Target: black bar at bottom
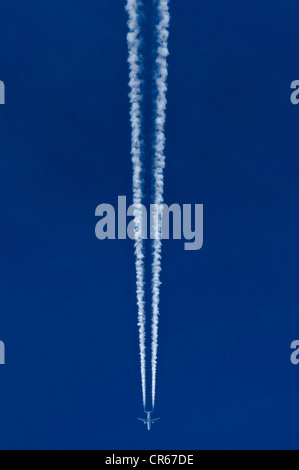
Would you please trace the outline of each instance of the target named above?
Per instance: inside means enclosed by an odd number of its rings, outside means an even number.
[[[221,468],[225,463],[231,467],[235,464],[238,470],[245,462],[254,466],[260,463],[260,458],[259,451],[253,450],[230,450],[226,451],[220,450],[170,450],[166,451],[162,450],[116,450],[112,451],[100,450],[56,450],[37,451],[32,450],[8,451],[11,455],[10,460],[12,463],[15,456],[21,457],[24,462],[28,456],[32,464],[37,456],[39,461],[46,455],[47,462],[52,463],[52,458],[54,464],[58,462],[60,458],[59,453],[67,453],[70,460],[75,459],[76,463],[79,467],[86,468],[90,457],[92,465],[95,463],[108,470],[111,468],[119,467],[143,469],[144,468],[156,468],[171,467],[177,465],[181,468],[188,467],[192,468],[201,465],[208,465],[201,468],[210,468],[211,464],[218,464]],[[288,463],[288,457],[289,451],[275,450],[273,457],[276,465],[280,463],[283,469]],[[272,456],[268,455],[267,463],[271,463]],[[293,455],[289,456],[293,459]]]

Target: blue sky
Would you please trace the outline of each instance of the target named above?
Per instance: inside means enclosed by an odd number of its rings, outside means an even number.
[[[163,261],[156,414],[163,418],[149,434],[136,419],[142,412],[136,317],[134,255],[131,241],[98,241],[94,234],[96,205],[103,203],[115,204],[119,194],[131,198],[130,128],[129,118],[126,19],[123,0],[54,0],[50,2],[14,0],[1,4],[0,26],[2,47],[0,52],[1,76],[6,85],[6,105],[0,107],[1,285],[0,339],[6,343],[7,365],[0,367],[0,449],[297,449],[298,371],[290,362],[290,343],[299,337],[298,314],[298,138],[299,109],[290,103],[290,83],[298,78],[298,1],[218,0],[170,1],[171,14],[165,186],[166,203],[204,203],[204,247],[198,252],[184,252],[182,241],[166,241],[163,246]],[[145,134],[150,135],[150,89],[145,98]],[[150,22],[144,24],[145,52],[150,64]],[[151,153],[146,149],[145,164],[149,175]]]

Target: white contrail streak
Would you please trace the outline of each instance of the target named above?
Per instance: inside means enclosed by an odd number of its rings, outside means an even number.
[[[164,153],[165,147],[165,126],[167,101],[166,97],[167,87],[168,65],[167,66],[169,26],[170,19],[169,8],[169,0],[157,0],[158,17],[157,32],[157,44],[156,75],[155,80],[157,92],[155,112],[155,129],[154,152],[154,201],[155,205],[154,216],[154,231],[152,270],[152,355],[151,359],[152,371],[152,407],[155,408],[157,358],[158,342],[159,304],[160,290],[161,254],[162,244],[161,240],[162,236],[162,224],[161,211],[159,207],[163,202],[165,157]]]
[[[141,83],[141,63],[140,40],[139,9],[141,4],[141,0],[127,0],[126,9],[128,16],[128,25],[129,31],[127,37],[129,56],[128,55],[129,71],[129,81],[130,91],[129,95],[131,108],[130,115],[132,129],[131,144],[131,152],[133,168],[133,202],[135,206],[135,240],[134,245],[135,249],[136,271],[136,283],[138,314],[139,340],[140,350],[141,371],[142,393],[144,410],[146,407],[146,366],[145,325],[146,321],[145,312],[144,287],[144,249],[142,236],[143,230],[143,222],[142,213],[138,205],[142,203],[142,151],[141,104],[142,100]]]

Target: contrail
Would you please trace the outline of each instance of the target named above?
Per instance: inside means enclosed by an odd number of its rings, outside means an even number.
[[[152,269],[152,355],[151,359],[152,371],[152,407],[155,408],[157,358],[158,342],[159,306],[160,288],[160,284],[162,237],[162,212],[160,206],[163,202],[165,157],[164,153],[165,147],[165,126],[167,101],[166,97],[167,87],[168,65],[167,66],[169,26],[170,19],[169,8],[169,0],[153,0],[157,3],[158,21],[156,33],[157,35],[157,50],[155,80],[157,92],[155,108],[154,167],[153,166],[154,180],[154,201],[155,207],[153,220],[154,224],[153,233],[154,231]]]
[[[143,404],[145,410],[146,406],[146,366],[145,325],[146,321],[145,314],[144,287],[144,249],[142,236],[143,232],[143,220],[142,213],[139,206],[142,202],[143,198],[142,189],[142,151],[141,104],[142,100],[141,83],[141,65],[139,11],[142,2],[139,0],[127,0],[126,9],[128,16],[128,25],[129,31],[127,35],[128,48],[129,54],[128,58],[129,68],[129,83],[130,91],[129,95],[131,108],[130,115],[132,129],[131,142],[131,152],[133,168],[133,203],[135,206],[135,242],[134,242],[136,266],[136,285],[138,312],[139,341],[140,349],[141,373]]]

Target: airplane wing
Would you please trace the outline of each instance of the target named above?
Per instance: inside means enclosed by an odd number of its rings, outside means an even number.
[[[139,420],[145,424],[146,424],[147,421],[145,419],[137,418]]]
[[[154,419],[150,420],[153,422],[160,420],[162,418],[156,418]]]

